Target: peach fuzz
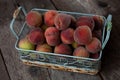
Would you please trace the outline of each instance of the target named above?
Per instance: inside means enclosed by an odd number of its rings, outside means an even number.
[[[60,44],[56,46],[55,45],[54,53],[58,54],[71,55],[72,54],[72,50],[70,46],[66,44],[60,43],[62,44]]]
[[[69,15],[61,13],[60,13],[58,14],[57,14],[54,21],[55,25],[58,30],[64,30],[68,28],[71,22],[71,17]]]
[[[36,44],[40,44],[44,43],[45,40],[44,33],[40,28],[34,28],[36,29],[32,29],[27,36],[28,40],[32,43],[36,45]]]
[[[73,53],[73,56],[84,57],[88,58],[89,57],[89,53],[85,48],[80,46],[81,47],[76,48]]]
[[[32,28],[36,27],[39,27],[42,23],[42,16],[39,12],[35,11],[30,11],[26,16],[26,21],[29,26],[30,27],[34,27]]]
[[[89,16],[81,16],[81,17],[77,19],[76,25],[77,27],[86,25],[87,26],[91,29],[91,32],[94,28],[94,24],[95,25],[93,18]]]
[[[47,26],[53,26],[54,24],[54,22],[55,16],[59,13],[55,10],[50,10],[46,12],[45,11],[44,17],[44,21]]]
[[[55,46],[59,44],[60,42],[60,33],[58,29],[55,28],[57,27],[48,27],[45,32],[45,37],[48,44],[48,45],[53,46]]]
[[[85,45],[89,43],[92,39],[92,33],[89,27],[87,26],[79,26],[79,28],[78,26],[74,32],[74,39],[77,43],[81,45]]]
[[[36,48],[36,51],[45,52],[52,52],[52,47],[45,43],[43,44],[38,44]]]
[[[88,45],[87,43],[86,48],[89,52],[93,53],[96,53],[100,51],[101,49],[101,44],[100,40],[95,37],[94,36],[92,40]]]
[[[62,31],[61,34],[61,39],[64,44],[72,44],[74,42],[73,33],[74,35],[74,30],[72,28],[68,28],[68,29]]]

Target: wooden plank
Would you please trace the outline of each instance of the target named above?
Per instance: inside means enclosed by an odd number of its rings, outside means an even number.
[[[62,71],[49,69],[49,72],[52,80],[101,80],[101,77],[100,79],[99,75],[92,76],[90,75],[83,74],[70,72]]]
[[[8,75],[7,69],[2,56],[1,49],[0,52],[0,79],[6,80],[10,80],[9,73]]]
[[[16,54],[17,52],[14,48],[14,44],[16,40],[13,36],[9,30],[8,25],[9,27],[10,20],[8,18],[10,18],[11,18],[12,13],[8,14],[8,15],[6,14],[10,12],[8,11],[12,11],[13,13],[14,8],[13,4],[15,4],[15,1],[14,3],[9,1],[7,3],[9,6],[4,7],[11,7],[11,9],[10,10],[6,9],[6,13],[4,16],[3,13],[0,12],[3,16],[0,17],[4,19],[0,19],[1,20],[3,20],[3,24],[0,24],[1,27],[2,25],[2,29],[0,29],[0,37],[1,35],[0,42],[1,42],[0,45],[2,49],[4,59],[8,69],[10,76],[12,80],[34,80],[57,80],[55,79],[62,80],[69,80],[67,79],[76,80],[88,80],[89,77],[89,80],[100,80],[102,79],[98,76],[100,75],[92,76],[81,74],[73,73],[49,69],[49,73],[46,69],[43,68],[31,67],[23,65],[19,58],[18,54]],[[119,5],[119,0],[115,0],[114,2],[108,1],[106,1],[110,3],[106,6],[108,7],[102,7],[105,6],[100,4],[102,3],[99,3],[100,8],[95,7],[97,8],[95,9],[99,9],[94,11],[93,8],[89,10],[90,5],[89,6],[85,6],[81,5],[80,1],[84,1],[82,0],[73,1],[71,0],[67,1],[63,0],[59,1],[60,0],[54,0],[52,1],[57,9],[62,10],[80,12],[90,13],[101,14],[103,15],[107,13],[108,12],[112,13],[114,17],[113,20],[114,26],[115,26],[112,31],[111,39],[109,40],[113,42],[111,44],[109,41],[108,46],[112,46],[110,47],[106,47],[105,51],[103,52],[105,53],[104,55],[102,68],[101,75],[102,76],[104,80],[117,80],[120,78],[119,73],[120,72],[119,63],[120,60],[119,55],[120,51],[119,50],[120,45],[118,40],[120,40],[119,35],[119,27],[118,27],[120,19],[119,12],[120,7],[116,5]],[[28,11],[32,8],[35,7],[42,8],[55,9],[54,7],[49,0],[43,0],[45,1],[39,0],[34,1],[30,0],[30,1],[17,0],[16,2],[25,7]],[[3,4],[6,0],[4,0],[3,3],[1,2],[2,6],[0,8],[4,12],[5,9],[2,9]],[[19,20],[15,25],[15,27],[20,26]],[[9,16],[6,18],[5,15]],[[94,4],[91,2],[90,2],[90,4]],[[116,37],[116,39],[113,38]],[[87,1],[89,0],[85,0]],[[6,4],[6,2],[4,3]],[[96,1],[95,3],[97,3]],[[44,7],[43,5],[44,3]],[[73,7],[74,5],[74,9]],[[84,3],[85,5],[85,2]],[[79,6],[81,7],[78,7]],[[98,11],[99,10],[101,11]],[[105,10],[107,11],[104,11]],[[109,59],[111,60],[108,60]],[[50,78],[51,76],[51,79]],[[114,78],[115,77],[117,78]]]
[[[34,67],[30,67],[23,64],[19,58],[19,55],[16,53],[18,53],[14,46],[16,41],[15,37],[13,35],[9,29],[9,26],[12,15],[16,7],[16,1],[12,0],[13,1],[6,1],[5,3],[11,6],[7,6],[6,4],[6,7],[9,7],[10,10],[6,10],[6,13],[9,13],[11,14],[7,17],[3,17],[4,20],[2,21],[5,23],[1,24],[0,23],[0,27],[2,27],[2,29],[0,29],[0,36],[1,36],[0,40],[0,44],[3,54],[4,52],[3,56],[5,60],[5,62],[7,66],[10,76],[12,80],[50,80],[49,77],[49,73],[48,75],[47,69]],[[27,10],[30,10],[32,5],[32,7],[37,7],[41,8],[39,7],[45,8],[47,6],[49,8],[53,8],[51,7],[52,5],[51,3],[50,5],[50,1],[48,0],[40,1],[38,0],[34,1],[30,0],[28,1],[20,0],[20,2],[19,0],[20,4],[25,3],[22,5],[26,5],[27,6]],[[20,21],[16,21],[15,26],[14,24],[15,29],[17,27],[19,27],[20,29],[21,23]],[[49,4],[43,6],[41,5],[45,3],[47,3]],[[2,5],[3,2],[1,1],[2,7],[4,7],[3,3]],[[5,14],[5,15],[6,16],[8,14]],[[39,3],[37,4],[34,3]],[[1,14],[3,15],[2,12]],[[5,30],[5,34],[4,32]],[[9,12],[10,11],[12,12]]]
[[[4,22],[4,19],[12,18],[12,13],[10,12],[13,12],[14,8],[13,9],[13,4],[11,0],[8,2],[8,0],[0,0],[0,22]],[[9,13],[8,14],[8,12],[9,12]]]
[[[103,1],[109,5],[109,8],[107,9],[109,12],[110,13],[113,15],[113,19],[112,21],[113,25],[110,38],[108,44],[107,44],[103,53],[102,64],[102,69],[101,74],[104,80],[120,80],[120,42],[119,44],[120,38],[120,27],[117,25],[120,25],[120,10],[119,12],[120,8],[120,4],[119,6],[120,0],[116,0],[112,1],[114,0],[108,1],[110,0],[105,0]]]
[[[107,13],[105,9],[104,8],[99,6],[97,0],[91,0],[93,1],[89,0],[66,0],[68,1],[64,0],[51,0],[58,10],[72,11],[75,12],[87,13],[91,13],[95,14],[104,15]]]
[[[3,43],[0,43],[2,51],[4,54],[3,54],[5,61],[6,64],[11,78],[13,80],[49,80],[49,76],[47,70],[43,68],[37,68],[36,66],[36,68],[24,65],[19,58],[19,55],[16,53],[18,53],[15,48],[14,45],[16,40],[15,38],[8,28],[10,22],[9,20],[5,22],[7,23],[3,25],[0,25],[1,26],[4,28],[1,30],[0,31],[0,35],[2,40],[1,42]],[[14,26],[16,27],[20,26],[19,22],[16,22],[18,23]],[[1,34],[4,33],[5,30],[6,32],[5,34]]]
[[[22,6],[28,11],[29,11],[33,8],[37,8],[48,9],[55,9],[55,8],[51,2],[49,1],[51,0],[34,0],[36,1],[31,0],[27,1],[21,0],[15,0],[16,2],[17,3]]]

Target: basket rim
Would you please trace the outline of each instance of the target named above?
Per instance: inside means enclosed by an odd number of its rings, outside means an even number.
[[[28,50],[22,49],[17,46],[19,41],[19,38],[18,38],[15,44],[15,48],[20,51],[25,51],[34,53],[38,54],[45,53],[43,54],[55,55],[67,57],[68,57],[72,58],[70,57],[75,58],[82,59],[96,61],[100,61],[102,56],[102,50],[100,51],[100,55],[97,59],[89,58],[82,57],[67,55],[60,54],[56,54],[49,52],[50,53],[46,52],[42,52],[33,50]],[[76,15],[74,14],[85,16],[98,16],[102,18],[104,20],[103,25],[103,29],[104,29],[106,28],[107,20],[104,16],[93,14],[89,14],[77,12],[75,12],[63,11],[57,10],[57,12],[66,13]],[[37,10],[42,11],[47,11],[51,9],[42,9],[38,8],[34,8],[32,9],[31,10],[31,11],[35,10],[39,11]],[[19,34],[19,37],[21,35],[22,31],[24,28],[26,24],[26,21],[25,21]],[[103,37],[105,34],[102,34],[102,37],[103,38]],[[103,39],[102,40],[102,44],[103,44],[103,40],[105,39]],[[103,30],[103,31],[104,31],[104,30]]]

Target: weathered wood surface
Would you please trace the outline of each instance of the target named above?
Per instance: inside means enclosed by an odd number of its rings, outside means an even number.
[[[111,13],[113,16],[113,21],[112,19],[113,25],[113,27],[111,32],[111,36],[109,41],[105,48],[103,57],[102,62],[102,69],[101,74],[105,80],[120,80],[120,41],[119,43],[120,39],[120,25],[119,27],[120,23],[120,4],[119,6],[120,1],[118,0],[110,0],[112,1],[108,0],[104,0],[104,2],[106,2],[108,4],[109,8],[108,10],[110,14]]]
[[[0,30],[0,46],[3,53],[3,55],[6,65],[8,69],[8,71],[10,75],[11,80],[50,80],[49,78],[49,74],[47,70],[43,68],[39,68],[35,67],[37,68],[27,66],[22,63],[19,58],[19,55],[16,53],[18,53],[14,46],[16,39],[11,32],[9,27],[11,19],[12,19],[12,15],[16,7],[16,2],[13,0],[9,1],[8,0],[4,1],[1,1],[0,3],[2,6],[1,5],[0,10],[3,10],[1,11],[0,11],[2,24],[0,21],[0,27],[3,27]],[[15,26],[13,27],[17,28],[16,27],[20,28],[21,24],[20,21],[16,21]],[[41,0],[42,1],[37,2],[40,4],[36,7],[41,6],[41,4],[45,4],[45,2]],[[46,0],[46,3],[50,3],[50,1],[48,0]],[[30,8],[30,4],[29,6],[27,2],[25,5],[27,6],[27,4]],[[36,2],[34,2],[34,1],[30,3],[32,4]],[[7,17],[6,18],[7,14],[7,12],[9,16]],[[27,1],[30,2],[30,1],[31,0]],[[50,7],[52,5],[51,3]],[[5,5],[6,4],[8,5]],[[5,9],[2,9],[3,8]]]
[[[119,29],[120,22],[119,24],[120,18],[120,11],[119,13],[120,7],[119,5],[120,1],[118,0],[111,1],[107,0],[104,0],[104,2],[101,0],[93,1],[93,2],[90,0],[56,0],[31,0],[27,1],[23,0],[10,0],[9,2],[6,0],[0,0],[0,20],[2,23],[1,25],[0,23],[0,27],[3,27],[0,30],[0,46],[2,50],[2,54],[4,58],[8,71],[10,75],[11,80],[114,80],[119,80],[120,76],[119,71],[120,73],[120,63],[119,65],[120,59],[120,52],[119,47],[120,49],[120,42],[119,44],[120,39],[119,34],[120,36],[120,27]],[[110,12],[113,16],[113,28],[112,30],[110,39],[108,44],[104,51],[104,54],[102,60],[102,69],[100,73],[94,76],[69,72],[55,70],[42,68],[34,67],[30,67],[23,64],[22,63],[19,59],[19,54],[18,56],[16,49],[15,51],[14,45],[16,40],[12,33],[10,32],[9,28],[9,24],[13,13],[17,5],[16,4],[18,3],[20,5],[24,6],[27,11],[35,7],[39,8],[54,9],[70,11],[78,12],[91,13],[97,14],[106,15]],[[17,21],[15,25],[15,27],[17,27],[21,26],[21,25],[20,21]]]
[[[4,62],[4,60],[2,56],[1,49],[0,52],[0,79],[5,80],[10,80],[9,74],[8,74],[6,66]]]

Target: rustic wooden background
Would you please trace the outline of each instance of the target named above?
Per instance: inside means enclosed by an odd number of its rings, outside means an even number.
[[[120,36],[120,12],[120,0],[76,0],[0,0],[0,50],[1,48],[0,55],[0,80],[120,80]],[[12,18],[13,11],[20,5],[24,6],[27,11],[28,11],[35,7],[40,8],[50,9],[54,9],[61,10],[78,12],[91,13],[98,14],[106,16],[110,13],[114,16],[113,17],[112,23],[113,21],[113,26],[110,39],[108,43],[103,52],[102,63],[102,69],[97,75],[93,76],[88,75],[84,74],[75,73],[62,71],[55,70],[42,68],[36,67],[30,67],[23,64],[22,63],[20,60],[16,50],[15,51],[14,45],[16,40],[9,28],[9,25]],[[21,20],[17,20],[15,26],[20,28],[21,24]]]

